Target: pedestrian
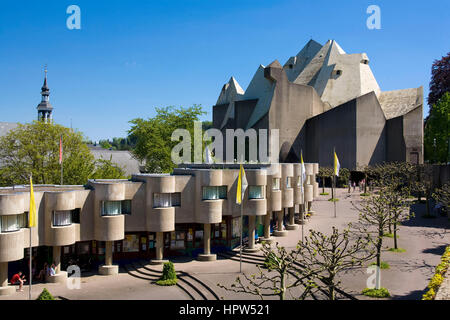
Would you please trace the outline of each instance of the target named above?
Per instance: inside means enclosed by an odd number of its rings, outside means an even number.
[[[20,271],[14,275],[13,276],[10,282],[14,285],[18,283],[19,285],[19,289],[16,291],[23,291],[23,284],[25,281],[26,280],[24,275],[23,275],[21,271]]]

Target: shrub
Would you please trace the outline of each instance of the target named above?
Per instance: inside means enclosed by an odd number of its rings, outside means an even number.
[[[177,282],[177,278],[175,270],[173,263],[169,261],[169,262],[164,263],[163,269],[163,273],[161,277],[156,283],[159,285],[167,286],[170,285],[175,285]]]
[[[434,300],[436,294],[444,279],[444,275],[447,271],[449,267],[450,263],[450,246],[448,246],[445,251],[442,257],[441,256],[441,261],[439,265],[437,266],[435,270],[435,274],[431,279],[428,285],[429,290],[422,296],[422,300]]]
[[[378,289],[372,288],[365,288],[362,292],[362,294],[370,297],[381,298],[385,298],[390,297],[390,295],[389,291],[385,288],[381,287],[383,288]]]
[[[39,296],[38,296],[37,300],[55,300],[54,298],[48,290],[45,287]]]

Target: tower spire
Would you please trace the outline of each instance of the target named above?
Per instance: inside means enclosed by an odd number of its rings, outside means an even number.
[[[52,118],[52,112],[53,108],[49,102],[49,99],[50,91],[47,84],[47,64],[45,64],[44,69],[45,76],[44,77],[44,83],[41,89],[41,101],[39,105],[37,106],[38,112],[38,120],[42,121],[46,123],[51,122]]]

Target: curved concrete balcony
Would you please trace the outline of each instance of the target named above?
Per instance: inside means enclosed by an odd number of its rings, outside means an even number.
[[[74,224],[66,226],[53,226],[48,229],[49,236],[46,245],[51,246],[62,246],[71,245],[75,243],[77,238],[76,233],[76,229]]]
[[[23,230],[17,230],[19,231],[4,233],[0,233],[0,262],[4,262],[20,260],[24,257],[24,234]]]
[[[175,207],[160,207],[158,208],[152,208],[149,215],[147,213],[147,230],[151,232],[169,232],[175,230]]]
[[[195,211],[195,221],[198,223],[220,223],[222,220],[222,207],[223,199],[218,199],[216,200],[204,200],[200,201],[199,206]]]
[[[297,177],[301,175],[301,164],[296,163],[294,164],[293,165],[293,172],[295,177]]]
[[[75,192],[71,191],[59,191],[57,192],[45,192],[45,203],[46,207],[49,211],[53,211],[53,210],[57,211],[74,210],[76,207],[76,196]]]
[[[14,194],[0,194],[0,215],[12,215],[21,214],[28,210],[28,208],[25,208],[25,199],[27,194],[25,193],[16,193]]]
[[[248,199],[248,200],[244,202],[243,214],[247,216],[262,216],[266,215],[267,211],[267,203],[266,199]]]
[[[97,200],[106,201],[120,201],[125,200],[125,184],[120,182],[116,183],[98,182],[92,182],[95,189],[95,195]]]
[[[294,190],[293,188],[289,188],[282,191],[282,207],[285,208],[289,208],[294,206]]]
[[[301,187],[300,186],[296,186],[292,189],[294,189],[294,204],[303,204],[303,196],[301,191]]]
[[[95,240],[102,241],[111,241],[122,240],[124,237],[124,220],[125,220],[123,215],[118,215],[114,216],[101,216],[96,219],[95,232]]]
[[[319,197],[319,184],[318,182],[314,182],[313,185],[313,197],[315,198]]]
[[[282,177],[282,173],[281,164],[275,163],[273,164],[271,164],[270,168],[269,166],[269,170],[268,174],[273,178],[280,178]]]
[[[278,211],[282,210],[282,194],[281,190],[272,190],[271,192],[270,205],[271,211]]]
[[[223,184],[222,174],[222,170],[217,170],[211,169],[213,170],[201,170],[196,174],[199,175],[200,180],[200,185],[203,186],[222,186]]]
[[[175,191],[175,176],[167,175],[162,175],[158,176],[153,176],[150,178],[152,189],[153,192],[160,193],[174,193]]]
[[[267,184],[267,174],[266,170],[248,170],[244,173],[246,173],[246,177],[247,179],[248,185],[261,186],[266,186]]]
[[[292,178],[291,179],[291,187],[294,183],[294,168],[293,164],[288,163],[282,164],[281,165],[282,176],[281,179],[281,190],[290,189],[286,187],[286,182],[288,177]]]
[[[307,175],[313,175],[314,173],[314,167],[313,163],[305,163],[306,176]]]
[[[304,187],[305,189],[305,201],[310,202],[314,201],[313,200],[313,185],[307,184],[306,183]]]
[[[313,163],[313,174],[317,175],[319,172],[319,164],[317,163]]]

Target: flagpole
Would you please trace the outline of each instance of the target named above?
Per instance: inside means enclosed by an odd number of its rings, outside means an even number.
[[[241,228],[240,237],[240,273],[242,273],[242,255],[243,237],[243,204],[241,199],[240,210],[240,230]]]
[[[336,187],[335,189],[336,183],[336,172],[334,172],[333,179],[333,194],[334,212],[334,218],[336,218],[336,197],[337,199],[336,192]],[[335,170],[337,169],[336,157],[335,148],[334,146],[333,151],[333,158]]]
[[[302,200],[303,203],[300,211],[301,219],[301,225],[302,241],[303,244],[304,240],[304,227],[305,203],[305,197],[303,177],[303,164],[302,149],[301,152],[301,158],[302,162],[300,167],[301,171],[300,177],[301,181]]]
[[[33,227],[29,226],[29,300],[31,300],[32,284],[32,238],[31,234],[32,232],[32,228]],[[30,175],[30,183],[32,180],[32,172]],[[30,186],[30,193],[31,191],[31,184]],[[31,212],[31,207],[29,212],[30,214]]]

